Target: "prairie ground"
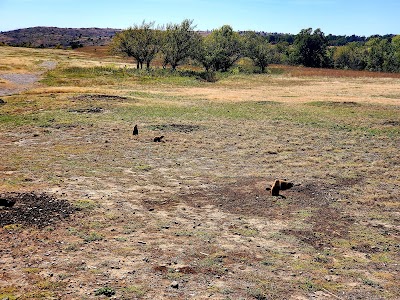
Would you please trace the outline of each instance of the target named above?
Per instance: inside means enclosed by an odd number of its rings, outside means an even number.
[[[202,80],[198,72],[139,71],[129,62],[88,51],[42,50],[0,47],[0,89],[3,93],[0,109],[0,198],[17,201],[13,207],[0,207],[0,299],[100,299],[109,296],[115,299],[399,299],[400,223],[400,79],[398,75],[271,66],[268,74],[245,74],[238,72],[222,75],[213,83]],[[296,184],[292,189],[280,193],[285,197],[272,197],[265,188],[276,178],[286,178]],[[15,81],[15,74],[37,76],[38,82]],[[137,123],[140,135],[132,136],[132,130]],[[163,142],[153,142],[153,138],[162,134]]]

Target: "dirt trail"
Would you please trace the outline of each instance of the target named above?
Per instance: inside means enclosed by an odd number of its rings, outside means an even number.
[[[0,74],[0,78],[7,82],[7,88],[0,88],[0,96],[12,95],[28,89],[32,87],[35,83],[39,81],[42,74],[48,70],[54,69],[58,62],[50,61],[45,61],[39,66],[45,69],[44,71],[36,73],[10,73]]]

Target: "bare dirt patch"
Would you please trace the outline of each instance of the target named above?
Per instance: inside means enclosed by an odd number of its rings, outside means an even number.
[[[381,124],[383,125],[396,126],[400,126],[400,121],[390,120],[386,121],[385,121]]]
[[[272,217],[285,218],[285,215],[289,217],[291,211],[309,207],[310,208],[315,208],[328,206],[337,200],[336,185],[328,185],[321,183],[317,184],[303,183],[305,184],[295,186],[289,190],[281,192],[285,198],[277,197],[272,197],[268,191],[266,191],[267,179],[260,177],[244,177],[233,183],[229,183],[223,186],[213,187],[201,190],[197,190],[190,194],[182,195],[184,201],[195,207],[199,207],[211,204],[230,213],[232,213],[249,216]]]
[[[201,126],[197,125],[183,124],[159,124],[155,125],[152,125],[148,126],[149,129],[155,131],[163,131],[178,132],[189,133],[201,129]]]
[[[122,101],[133,100],[130,98],[121,96],[102,94],[84,94],[82,95],[74,96],[70,98],[71,100],[76,101],[74,100],[81,101],[119,101],[124,102]]]
[[[280,104],[279,102],[275,101],[264,100],[262,101],[257,101],[256,104],[263,105],[276,105]]]
[[[81,113],[102,113],[104,111],[102,107],[90,107],[88,108],[75,109],[71,109],[67,110],[70,112]]]
[[[331,242],[333,238],[347,238],[349,233],[349,228],[355,220],[348,216],[347,216],[337,208],[321,207],[309,218],[307,219],[309,224],[311,224],[311,230],[286,229],[281,231],[282,233],[295,236],[303,242],[310,245],[318,250],[322,250],[325,248],[329,248],[333,246]]]
[[[27,89],[39,80],[39,75],[35,74],[26,74],[12,73],[8,73],[6,74],[0,74],[0,79],[4,79],[6,81],[6,85],[4,87],[0,86],[0,96],[11,95],[22,91]]]
[[[19,85],[27,85],[32,84],[39,80],[39,76],[35,74],[21,74],[14,73],[10,74],[4,74],[0,75],[0,77],[14,84]]]
[[[181,195],[182,200],[192,206],[199,208],[204,207],[210,204],[228,213],[250,217],[254,216],[272,219],[289,220],[300,211],[309,211],[310,215],[307,219],[306,223],[311,225],[311,229],[287,229],[281,230],[282,233],[294,236],[318,250],[333,246],[330,242],[332,238],[348,237],[349,227],[354,223],[354,219],[350,217],[337,207],[334,207],[339,196],[336,189],[342,184],[334,185],[329,185],[321,183],[306,183],[302,185],[296,186],[289,190],[282,192],[285,198],[277,197],[272,197],[265,189],[266,180],[262,178],[242,178],[238,181],[221,187],[214,187],[207,190],[199,190],[190,194]],[[348,183],[348,185],[357,184],[356,180],[352,184]]]
[[[46,194],[24,193],[8,193],[0,195],[0,198],[15,202],[14,206],[12,207],[0,209],[0,227],[13,224],[42,228],[51,225],[55,224],[60,221],[67,218],[75,211],[74,207],[70,205],[68,201],[64,200],[59,200],[52,196]]]
[[[351,101],[319,101],[310,103],[312,105],[322,106],[335,107],[358,107],[362,105],[362,104],[357,102]]]

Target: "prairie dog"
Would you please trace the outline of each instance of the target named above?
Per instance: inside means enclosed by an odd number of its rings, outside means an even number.
[[[163,136],[159,136],[161,137],[156,137],[154,138],[154,142],[162,142],[162,139],[165,137]]]
[[[270,190],[272,196],[280,196],[278,191],[285,190],[292,188],[295,185],[291,182],[289,182],[286,180],[278,179],[274,181],[274,183],[270,186],[272,187],[267,187],[266,190]]]
[[[133,135],[138,135],[138,129],[137,125],[135,125],[133,131]]]

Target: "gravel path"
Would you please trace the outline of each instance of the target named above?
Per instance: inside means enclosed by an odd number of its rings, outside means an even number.
[[[0,96],[10,95],[26,90],[39,80],[43,72],[41,73],[32,73],[28,74],[12,73],[0,74],[0,78],[5,80],[9,82],[15,86],[11,88],[0,88]],[[50,70],[55,68],[58,62],[50,61],[45,61],[39,66],[46,68],[46,70]]]
[[[0,77],[16,85],[29,85],[34,83],[38,81],[40,77],[39,75],[35,74],[24,74],[10,73],[8,74],[1,74]]]

